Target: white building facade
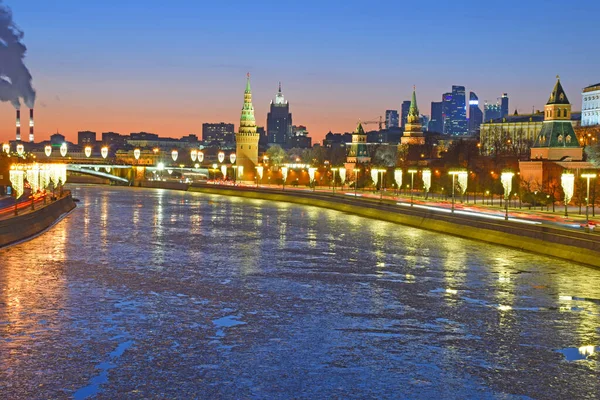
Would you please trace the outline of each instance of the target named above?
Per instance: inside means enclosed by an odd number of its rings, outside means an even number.
[[[581,121],[581,126],[589,126],[600,125],[600,83],[589,86],[583,89],[583,93]]]

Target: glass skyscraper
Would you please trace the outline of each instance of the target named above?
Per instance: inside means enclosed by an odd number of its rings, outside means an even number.
[[[474,92],[470,92],[469,101],[469,108],[468,131],[469,135],[479,135],[480,127],[483,121],[483,113],[479,106],[479,101],[477,96]]]
[[[431,102],[431,119],[429,123],[428,131],[430,132],[443,133],[444,122],[443,117],[443,102]]]
[[[398,128],[399,126],[399,115],[397,110],[386,110],[385,119],[385,123],[386,129],[394,128]]]

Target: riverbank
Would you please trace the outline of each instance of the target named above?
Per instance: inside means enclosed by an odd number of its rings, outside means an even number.
[[[375,199],[355,198],[350,196],[298,191],[289,191],[241,187],[226,187],[214,185],[192,185],[188,190],[192,192],[260,199],[271,201],[280,201],[326,208],[360,216],[448,234],[455,236],[486,242],[559,258],[600,268],[600,234],[536,225],[517,220],[486,219],[481,217],[438,212],[428,209],[399,205],[394,202],[385,201],[381,202]]]
[[[56,200],[34,210],[29,210],[2,220],[0,220],[0,248],[26,240],[36,236],[52,226],[62,217],[76,207],[70,193],[66,193],[64,196]]]

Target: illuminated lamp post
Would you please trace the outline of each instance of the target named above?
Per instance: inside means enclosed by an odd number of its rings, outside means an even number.
[[[504,189],[505,211],[505,220],[508,220],[508,204],[512,187],[512,181],[514,174],[513,172],[507,171],[508,172],[503,172],[501,175],[501,181]]]
[[[346,175],[347,171],[345,168],[346,167],[340,167],[338,173],[339,174],[341,183],[341,189],[343,190],[346,179]]]
[[[451,209],[452,213],[454,212],[455,202],[455,184],[456,176],[459,175],[460,171],[449,171],[449,173],[452,177],[452,204]]]
[[[424,169],[422,172],[423,183],[424,187],[425,195],[425,199],[428,199],[428,194],[431,187],[431,170],[429,169]]]
[[[394,172],[394,179],[396,183],[397,191],[397,196],[399,193],[399,191],[402,185],[403,171],[402,169],[396,169]]]
[[[219,163],[223,163],[225,159],[225,153],[222,151],[221,150],[218,154],[218,159]]]
[[[561,185],[563,189],[564,195],[565,217],[568,217],[568,204],[571,200],[574,192],[574,182],[575,178],[574,174],[570,173],[563,173],[561,176]]]
[[[359,172],[362,171],[358,168],[354,168],[353,171],[355,174],[355,197],[357,197],[357,190],[358,184]]]
[[[590,179],[594,179],[598,176],[594,173],[585,173],[581,175],[581,177],[586,179],[587,183],[587,187],[586,206],[586,226],[589,226],[589,207],[590,187]]]
[[[214,175],[213,180],[216,181],[216,175],[218,170],[218,166],[215,162],[213,165],[212,163],[212,168],[214,171]],[[217,182],[212,182],[215,183]],[[209,171],[210,173],[210,170]],[[209,177],[210,179],[210,176]]]
[[[259,184],[259,179],[262,180],[263,175],[264,171],[264,167],[262,166],[257,166],[255,167],[257,171],[256,179],[257,183],[256,181],[257,188]]]
[[[46,145],[44,151],[45,149],[45,155],[48,157],[50,157],[52,153],[52,147],[50,145]]]
[[[411,208],[413,205],[414,185],[414,174],[418,172],[417,169],[409,169],[407,172],[411,174],[411,195],[410,202]]]
[[[285,185],[287,178],[289,169],[287,168],[289,167],[283,167],[281,168],[283,181],[282,188],[282,190],[285,190]]]
[[[234,170],[234,184],[237,184],[237,179],[238,177],[237,172],[238,166],[234,165],[232,167]]]
[[[317,170],[318,169],[314,167],[310,167],[309,166],[308,171],[310,182],[313,188],[313,193],[315,190],[315,186],[316,188],[315,181],[315,174]]]
[[[104,158],[102,159],[106,159],[108,155],[109,150],[108,147],[105,146],[101,148],[101,156]]]
[[[62,157],[65,157],[67,153],[67,145],[66,143],[62,143],[62,145],[60,147],[60,153]]]
[[[380,172],[381,172],[380,190],[380,201],[382,201],[384,184],[384,175],[386,171],[386,169],[381,169],[377,171]]]
[[[336,173],[338,170],[338,168],[331,168],[331,170],[333,173],[333,195],[335,195],[335,188],[336,182],[335,177],[336,179]]]
[[[202,151],[198,151],[197,153],[197,157],[198,163],[202,164],[202,163],[204,159],[204,153]]]

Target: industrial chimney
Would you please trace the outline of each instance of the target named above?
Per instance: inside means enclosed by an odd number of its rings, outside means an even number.
[[[30,125],[29,123],[30,128],[29,137],[29,142],[32,143],[34,142],[34,108],[30,109]]]
[[[19,141],[21,140],[20,125],[20,109],[17,109],[16,112],[16,140]]]

